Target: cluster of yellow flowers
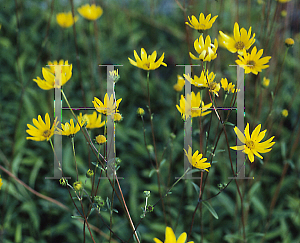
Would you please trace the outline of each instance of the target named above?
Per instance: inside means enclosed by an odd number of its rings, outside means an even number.
[[[91,5],[87,4],[78,8],[77,10],[81,16],[88,20],[93,21],[94,21],[100,17],[102,16],[103,10],[101,7],[94,4]],[[56,20],[59,25],[63,28],[68,28],[72,26],[78,20],[78,16],[76,14],[75,17],[71,11],[69,12],[62,12],[57,14],[56,16]]]
[[[203,69],[199,77],[195,74],[193,78],[184,74],[184,78],[178,74],[177,83],[172,87],[178,92],[182,91],[186,80],[196,87],[202,89],[206,89],[214,96],[219,96],[219,92],[222,87],[226,94],[233,94],[239,91],[232,82],[228,82],[227,78],[222,78],[219,83],[215,81],[215,73],[208,70],[205,62],[210,62],[217,58],[218,41],[215,37],[213,44],[209,35],[204,39],[203,32],[211,28],[218,16],[211,17],[210,13],[206,18],[202,12],[197,20],[196,16],[188,17],[189,21],[185,23],[202,34],[194,42],[194,47],[197,54],[189,53],[190,57],[194,60],[200,60],[202,65]],[[51,126],[50,117],[48,113],[45,114],[45,123],[39,114],[38,119],[33,119],[33,125],[27,123],[28,129],[25,131],[31,136],[25,139],[40,141],[49,140],[55,134],[59,134],[72,137],[83,127],[90,129],[105,127],[106,122],[102,121],[101,114],[102,114],[116,122],[122,120],[122,116],[118,110],[122,99],[116,99],[115,94],[110,96],[106,93],[102,101],[95,96],[92,102],[96,111],[91,114],[79,114],[76,125],[72,118],[59,128],[57,118]],[[226,35],[221,30],[219,40],[221,46],[223,46],[233,53],[237,53],[239,59],[235,62],[244,68],[246,74],[251,72],[256,74],[269,66],[267,64],[271,57],[269,56],[261,58],[263,50],[258,51],[255,45],[251,52],[247,52],[255,42],[255,34],[251,35],[251,26],[247,32],[245,28],[240,29],[238,23],[234,23],[233,36]],[[254,162],[254,155],[262,159],[261,153],[268,153],[276,142],[272,142],[274,137],[262,142],[267,130],[261,131],[261,124],[255,127],[250,137],[249,126],[248,122],[243,134],[236,126],[233,130],[243,145],[239,146],[232,146],[231,149],[236,150],[241,150],[248,155],[249,161]],[[72,76],[72,65],[67,61],[61,60],[59,61],[48,62],[48,67],[42,68],[43,80],[39,77],[33,80],[41,89],[48,90],[55,88],[60,88],[69,81]],[[200,92],[192,92],[185,97],[182,95],[176,108],[180,113],[183,119],[206,116],[211,113],[210,109],[214,103],[204,104]],[[164,61],[164,52],[157,61],[157,53],[155,50],[151,55],[147,55],[146,49],[141,48],[141,57],[134,49],[134,56],[135,60],[128,58],[129,62],[134,66],[148,71],[158,69],[161,65],[168,66]],[[201,170],[209,172],[211,165],[197,149],[193,155],[191,146],[188,151],[184,150],[186,156],[192,166]],[[77,9],[81,16],[89,20],[96,20],[102,15],[103,11],[99,6],[87,4]],[[57,21],[60,26],[64,28],[72,26],[79,18],[70,12],[68,13],[61,13],[57,15]],[[166,227],[166,238],[165,242],[171,242],[184,243],[186,240],[186,233],[181,234],[177,242],[172,228]],[[102,144],[106,142],[106,137],[103,135],[98,135],[95,140],[98,144]],[[60,66],[61,73],[59,83],[57,83],[55,75],[57,65]],[[82,189],[82,182],[75,182],[73,185],[74,190],[79,191]],[[116,71],[110,74],[116,82],[119,77],[118,72]],[[145,112],[142,108],[139,108],[136,113],[142,117]],[[266,88],[269,84],[269,80],[264,77],[263,84]],[[286,117],[289,113],[285,111],[281,114]],[[153,240],[158,243],[162,242],[156,238]],[[0,178],[0,188],[2,182]]]

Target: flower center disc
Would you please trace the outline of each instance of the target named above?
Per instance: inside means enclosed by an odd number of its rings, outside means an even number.
[[[49,137],[51,133],[51,131],[49,130],[47,130],[43,132],[43,136],[45,137]]]
[[[249,67],[252,68],[254,67],[256,63],[255,62],[251,60],[252,61],[248,61],[247,64],[248,65],[253,67]]]
[[[245,46],[243,42],[239,41],[237,43],[236,41],[235,47],[236,49],[241,50],[245,48]]]
[[[252,141],[246,141],[246,146],[251,149],[254,149],[255,147],[254,142]]]

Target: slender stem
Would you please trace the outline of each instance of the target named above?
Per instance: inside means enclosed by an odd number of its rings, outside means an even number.
[[[154,148],[155,156],[156,169],[158,185],[159,194],[161,199],[162,206],[165,222],[167,224],[166,220],[166,216],[164,203],[161,192],[160,177],[159,167],[159,163],[157,157],[157,153],[155,139],[154,131],[153,120],[151,109],[150,93],[149,82],[150,71],[148,71],[147,74],[147,87],[148,103],[148,107],[150,118],[151,129],[152,135],[153,144]]]
[[[73,152],[75,165],[77,177],[77,182],[78,180],[78,171],[76,159],[75,150],[74,136],[72,136],[71,139],[72,148]]]

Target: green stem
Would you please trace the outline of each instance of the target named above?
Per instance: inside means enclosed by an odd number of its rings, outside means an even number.
[[[158,187],[160,197],[162,202],[162,206],[165,222],[167,224],[166,220],[166,216],[164,204],[163,199],[161,192],[160,179],[159,167],[159,163],[157,157],[157,153],[155,140],[154,129],[153,121],[151,109],[150,92],[149,83],[150,71],[148,71],[147,74],[147,85],[148,103],[148,107],[150,118],[151,129],[152,135],[153,144],[155,153],[156,173],[157,173]]]

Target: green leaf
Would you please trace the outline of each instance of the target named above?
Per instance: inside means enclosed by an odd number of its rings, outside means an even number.
[[[78,218],[83,219],[83,217],[81,216],[73,216],[72,214],[71,218],[73,218],[77,219]]]
[[[207,208],[213,216],[217,219],[218,219],[218,216],[216,212],[210,204],[209,202],[205,201],[201,203],[203,204],[203,205],[207,207]]]

